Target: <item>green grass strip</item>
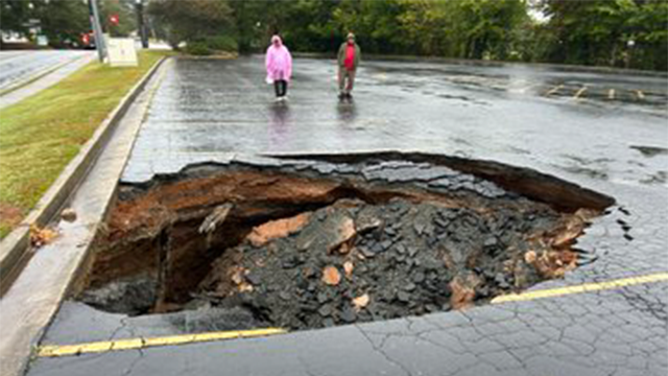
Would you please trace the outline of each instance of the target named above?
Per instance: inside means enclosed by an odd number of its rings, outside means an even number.
[[[0,111],[0,238],[6,236],[34,206],[70,161],[93,134],[97,127],[141,78],[166,53],[157,51],[140,51],[138,67],[111,67],[94,62],[89,64],[51,87]]]

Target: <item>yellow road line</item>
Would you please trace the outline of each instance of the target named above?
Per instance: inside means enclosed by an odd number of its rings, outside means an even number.
[[[206,342],[229,339],[257,337],[281,334],[287,333],[287,330],[279,328],[267,328],[262,329],[235,331],[212,332],[149,338],[143,338],[123,339],[112,341],[104,341],[61,346],[57,345],[40,346],[37,351],[37,357],[59,357],[91,353],[99,353],[113,351],[140,349],[151,347],[179,345],[191,343]]]
[[[151,347],[180,345],[184,344],[241,338],[260,337],[287,333],[287,330],[279,328],[267,328],[262,329],[235,331],[212,332],[148,338],[139,338],[125,339],[68,345],[52,345],[40,346],[37,351],[37,357],[59,357],[101,352],[141,349]],[[619,288],[627,286],[663,281],[668,281],[668,272],[620,279],[596,283],[592,283],[549,289],[524,292],[525,293],[503,295],[492,299],[491,304],[530,300]]]
[[[578,90],[575,94],[573,98],[576,99],[577,99],[588,89],[586,88],[588,87],[584,86]]]
[[[549,96],[555,93],[564,87],[564,85],[559,85],[554,87],[545,94],[545,96]]]
[[[510,92],[514,93],[518,93],[523,94],[530,90],[531,89],[536,87],[537,86],[541,85],[541,83],[533,83],[535,84],[530,84],[526,86],[509,90]]]
[[[492,299],[491,303],[496,304],[508,302],[523,301],[574,294],[603,290],[614,289],[627,286],[668,280],[668,273],[658,273],[647,275],[620,279],[596,283],[589,283],[578,285],[550,289],[530,291],[517,294],[502,295]]]

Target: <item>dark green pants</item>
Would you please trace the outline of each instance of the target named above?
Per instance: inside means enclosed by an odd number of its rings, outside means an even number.
[[[344,68],[339,68],[338,80],[339,82],[339,89],[341,93],[346,93],[346,94],[350,93],[353,89],[356,71],[354,70],[348,70]]]

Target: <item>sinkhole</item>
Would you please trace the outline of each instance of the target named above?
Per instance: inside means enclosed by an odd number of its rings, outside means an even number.
[[[308,156],[277,160],[269,166],[246,163],[192,165],[175,174],[157,176],[143,184],[122,184],[104,226],[98,232],[88,261],[74,292],[74,298],[99,310],[130,315],[161,314],[187,310],[206,313],[210,319],[224,321],[227,328],[245,329],[266,326],[299,330],[452,310],[486,302],[498,295],[522,290],[545,279],[558,278],[587,260],[587,253],[573,246],[590,221],[615,202],[612,198],[535,171],[491,162],[449,157],[385,153],[348,156]]]

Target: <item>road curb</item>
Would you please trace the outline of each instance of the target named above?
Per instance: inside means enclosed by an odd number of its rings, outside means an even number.
[[[91,167],[97,159],[108,142],[117,125],[135,99],[158,69],[168,57],[162,57],[123,98],[117,107],[105,118],[79,152],[68,164],[62,172],[23,221],[4,239],[0,243],[0,298],[24,267],[34,252],[29,243],[30,229],[31,225],[42,227],[48,224],[64,206],[71,194],[83,180]]]

